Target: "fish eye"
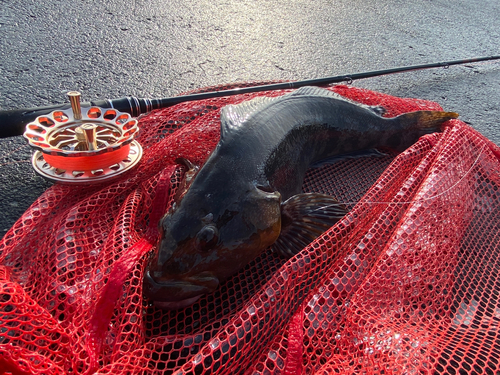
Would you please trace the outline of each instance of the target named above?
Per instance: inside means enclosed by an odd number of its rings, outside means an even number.
[[[207,251],[214,247],[218,241],[218,232],[216,227],[212,225],[205,226],[197,233],[196,238],[197,247],[203,251]]]

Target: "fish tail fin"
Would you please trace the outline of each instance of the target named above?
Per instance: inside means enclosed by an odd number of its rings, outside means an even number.
[[[425,111],[420,111],[405,113],[388,120],[397,124],[394,130],[395,133],[390,136],[383,143],[388,147],[398,151],[402,151],[409,147],[417,141],[422,135],[443,131],[443,125],[446,121],[457,118],[459,116],[456,112],[433,111]]]
[[[412,124],[412,128],[420,129],[422,135],[435,132],[442,131],[442,124],[447,121],[451,119],[455,119],[459,117],[459,114],[454,112],[434,111],[429,111],[425,110],[423,111],[419,111],[406,113],[396,117],[401,123],[406,124]]]

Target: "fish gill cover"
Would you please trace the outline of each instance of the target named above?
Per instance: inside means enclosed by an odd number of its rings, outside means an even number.
[[[144,270],[156,239],[157,222],[170,205],[185,169],[174,161],[181,157],[201,165],[219,140],[219,108],[261,95],[272,96],[283,95],[286,91],[273,91],[186,103],[152,113],[140,119],[141,132],[138,138],[145,151],[140,166],[117,182],[99,186],[73,187],[54,185],[33,204],[0,241],[0,374],[206,374],[450,373],[498,373],[500,366],[500,191],[500,148],[461,121],[452,119],[444,132],[426,135],[402,154],[346,159],[308,170],[302,190],[332,195],[347,206],[349,214],[288,262],[269,250],[224,283],[215,293],[203,297],[192,306],[176,311],[163,311],[142,297]],[[389,117],[415,110],[441,110],[437,103],[414,99],[402,99],[361,89],[337,85],[329,89],[364,104],[382,105]]]

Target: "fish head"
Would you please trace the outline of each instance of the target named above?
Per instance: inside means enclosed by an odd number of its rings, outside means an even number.
[[[149,262],[144,281],[144,295],[164,309],[177,309],[191,305],[201,296],[212,292],[218,287],[219,283],[234,274],[254,259],[266,248],[274,243],[279,235],[281,227],[281,195],[277,192],[264,190],[251,184],[243,189],[234,189],[234,185],[222,189],[219,182],[219,190],[214,193],[207,193],[196,186],[191,186],[180,202],[176,202],[173,207],[159,222],[160,237],[156,251]]]

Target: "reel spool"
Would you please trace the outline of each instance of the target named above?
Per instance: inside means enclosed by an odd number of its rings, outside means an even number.
[[[80,108],[80,92],[68,92],[72,109],[54,111],[47,115],[37,117],[35,121],[28,124],[24,134],[30,145],[37,150],[32,156],[32,164],[36,172],[46,178],[64,184],[87,184],[100,183],[117,177],[137,165],[142,156],[142,149],[139,143],[132,139],[139,130],[136,120],[127,113],[120,112],[112,108],[104,108],[93,106],[86,108]]]

